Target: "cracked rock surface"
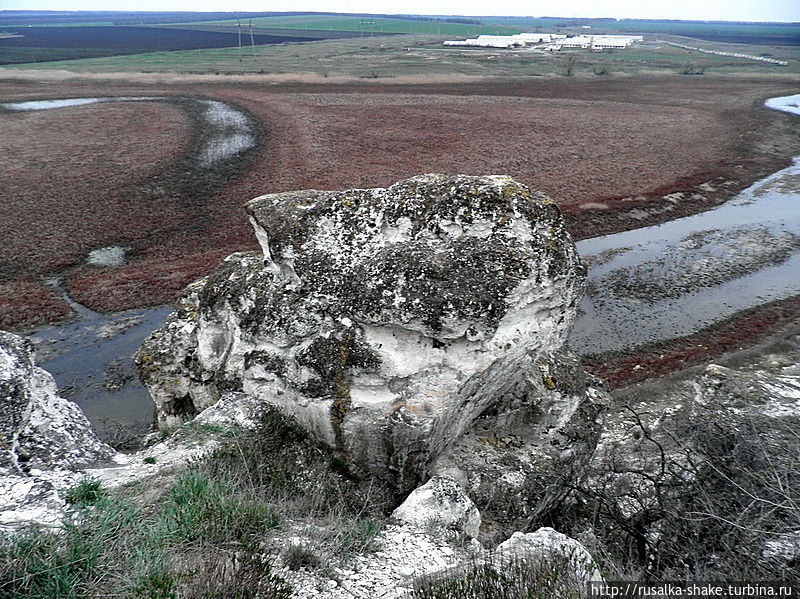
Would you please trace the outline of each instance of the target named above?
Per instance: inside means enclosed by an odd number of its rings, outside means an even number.
[[[605,395],[594,388],[564,345],[584,283],[584,270],[554,202],[505,176],[486,177],[423,175],[384,188],[331,192],[310,190],[269,195],[252,200],[246,207],[263,252],[233,254],[206,278],[189,286],[166,324],[147,340],[136,356],[141,376],[155,402],[160,426],[169,427],[195,417],[229,391],[239,391],[284,408],[325,445],[334,448],[355,473],[387,479],[402,496],[439,471],[455,479],[472,495],[492,476],[502,489],[507,483],[532,506],[525,513],[539,513],[559,497],[551,476],[572,472],[591,455],[598,433],[597,415],[605,408]],[[475,465],[461,449],[465,443],[483,448],[480,477],[472,476]]]

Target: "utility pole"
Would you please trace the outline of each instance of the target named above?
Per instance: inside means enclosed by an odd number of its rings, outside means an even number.
[[[360,19],[358,24],[364,28],[360,29],[362,33],[362,38],[366,32],[366,26],[369,25],[370,29],[370,37],[374,36],[374,28],[375,20]]]
[[[237,19],[238,42],[238,59],[240,63],[242,60],[242,43],[241,36],[242,38],[241,25],[239,19]]]
[[[253,53],[253,58],[256,59],[256,51],[254,42],[253,31],[252,19],[249,19],[249,25],[250,33],[251,45]]]

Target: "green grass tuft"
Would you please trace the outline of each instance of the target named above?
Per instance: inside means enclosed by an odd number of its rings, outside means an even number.
[[[147,502],[132,494],[133,490],[109,492],[97,481],[86,477],[67,493],[70,508],[58,531],[33,527],[0,542],[0,599],[76,599],[114,596],[147,599],[176,599],[180,597],[266,597],[272,599],[289,599],[293,589],[271,569],[274,557],[264,550],[286,520],[296,529],[307,530],[315,542],[314,556],[296,553],[288,557],[295,566],[324,566],[331,558],[365,550],[382,527],[390,504],[388,491],[373,483],[362,481],[348,471],[346,476],[339,473],[330,453],[318,447],[295,421],[272,408],[266,410],[256,431],[237,430],[235,436],[221,435],[222,445],[178,474],[169,486]],[[222,432],[196,427],[195,433]]]
[[[160,523],[163,527],[165,537],[178,542],[191,542],[202,540],[218,543],[241,541],[248,537],[265,533],[280,524],[281,518],[269,502],[257,496],[249,496],[238,490],[229,481],[212,479],[208,474],[193,469],[180,475],[171,490],[169,500],[162,510]]]
[[[67,503],[77,507],[84,506],[93,505],[108,495],[102,487],[102,483],[89,477],[85,477],[79,481],[77,485],[66,491],[64,498]]]

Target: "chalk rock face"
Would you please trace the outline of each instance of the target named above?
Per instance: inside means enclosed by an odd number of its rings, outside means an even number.
[[[485,541],[497,536],[504,537],[521,527],[545,520],[550,512],[558,511],[574,480],[582,477],[592,457],[601,426],[597,418],[609,404],[608,395],[597,380],[583,372],[579,359],[572,353],[561,350],[556,352],[539,352],[523,355],[515,362],[504,364],[497,372],[486,372],[478,388],[470,388],[468,383],[452,406],[453,414],[468,409],[455,403],[461,399],[484,407],[465,432],[434,460],[431,470],[449,475],[460,482],[480,507],[484,517]]]
[[[414,490],[400,506],[394,510],[391,517],[406,524],[423,529],[432,526],[454,530],[473,538],[477,537],[481,521],[480,512],[458,483],[449,477],[435,476],[426,483]]]
[[[233,254],[213,274],[187,288],[170,320],[147,340],[136,356],[141,375],[155,402],[160,426],[167,427],[186,420],[214,403],[224,391],[242,391],[283,407],[324,443],[337,449],[354,470],[390,479],[406,492],[433,472],[432,467],[481,418],[501,423],[510,409],[516,422],[548,422],[547,435],[581,411],[584,427],[564,445],[593,446],[595,407],[582,411],[583,403],[595,405],[582,382],[555,381],[552,375],[562,350],[584,281],[584,270],[554,202],[505,176],[481,177],[426,175],[399,182],[388,188],[338,192],[304,191],[266,195],[246,205],[263,252]],[[547,415],[539,409],[540,392],[565,385],[572,389],[564,401],[547,399]]]
[[[35,365],[31,344],[25,338],[0,330],[0,526],[16,519],[25,520],[37,511],[58,504],[59,500],[48,475],[58,471],[76,470],[80,467],[112,456],[116,452],[97,438],[88,421],[77,405],[58,396],[55,382],[50,374]]]
[[[579,542],[549,527],[543,527],[532,533],[516,532],[507,540],[498,546],[495,552],[495,560],[501,563],[511,560],[537,560],[566,559],[578,580],[584,582],[603,582],[603,578],[588,550]]]

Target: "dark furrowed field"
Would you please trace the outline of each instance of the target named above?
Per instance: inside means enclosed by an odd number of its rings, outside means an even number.
[[[13,37],[0,37],[0,65],[69,60],[73,59],[141,54],[157,52],[238,47],[240,42],[239,32],[236,26],[206,26],[200,25],[138,27],[128,26],[78,26],[0,27],[0,33],[9,34]],[[360,32],[265,28],[242,29],[241,43],[249,49],[251,43],[260,46],[294,42],[302,42],[333,38],[359,37]]]
[[[59,48],[47,47],[43,48],[23,47],[9,47],[0,45],[0,65],[8,65],[60,61],[87,58],[94,58],[112,56],[119,56],[131,54],[141,54],[139,50],[126,49],[104,50],[92,48]]]
[[[251,29],[254,35],[287,37],[291,38],[301,35],[307,40],[342,39],[364,37],[364,31],[342,31],[318,29],[281,28],[261,27],[254,25],[250,26],[248,22],[244,20],[242,32],[244,42],[249,43],[249,33]],[[238,28],[237,24],[219,25],[209,25],[198,23],[183,25],[158,25],[157,27],[226,33],[238,35]],[[375,36],[384,36],[396,35],[390,33],[376,33]]]
[[[793,85],[773,80],[658,78],[631,78],[616,81],[544,80],[515,83],[480,83],[456,85],[239,85],[202,83],[158,85],[62,82],[56,90],[44,83],[18,83],[2,86],[0,100],[104,95],[201,94],[237,105],[262,122],[268,137],[247,169],[204,199],[202,221],[169,194],[154,205],[136,194],[143,182],[160,176],[171,162],[192,148],[189,123],[176,106],[107,104],[20,115],[0,114],[0,125],[6,133],[0,143],[0,155],[11,217],[0,265],[0,327],[21,329],[63,317],[68,311],[43,281],[48,277],[63,276],[70,294],[83,304],[105,311],[171,301],[185,285],[207,273],[227,254],[257,247],[242,209],[243,203],[261,194],[303,188],[334,189],[381,186],[424,172],[484,174],[504,173],[553,196],[567,214],[573,231],[582,237],[641,225],[625,209],[656,205],[661,193],[694,187],[721,175],[737,182],[731,191],[785,164],[788,156],[800,151],[800,142],[785,130],[789,117],[761,109],[762,98],[790,93]],[[85,262],[89,250],[114,243],[130,247],[130,262],[120,267],[88,266]],[[662,218],[711,206],[686,203]],[[129,126],[137,110],[145,111],[141,126]],[[49,131],[53,135],[33,137],[32,131]],[[105,133],[113,122],[113,136]]]
[[[36,10],[0,10],[0,26],[35,26],[65,24],[89,24],[101,22],[117,25],[132,25],[153,24],[194,21],[199,22],[217,20],[232,17],[232,12],[195,12],[165,11],[58,11]],[[235,16],[242,19],[283,15],[306,15],[314,13],[302,12],[246,12],[236,11]]]
[[[224,33],[216,31],[201,31],[186,29],[175,29],[156,27],[38,27],[34,28],[7,28],[3,30],[23,37],[0,39],[0,46],[32,47],[85,48],[138,50],[139,52],[229,47],[238,45],[238,35],[234,33]],[[270,44],[291,41],[309,41],[299,32],[295,37],[275,36],[254,33],[255,44]]]

